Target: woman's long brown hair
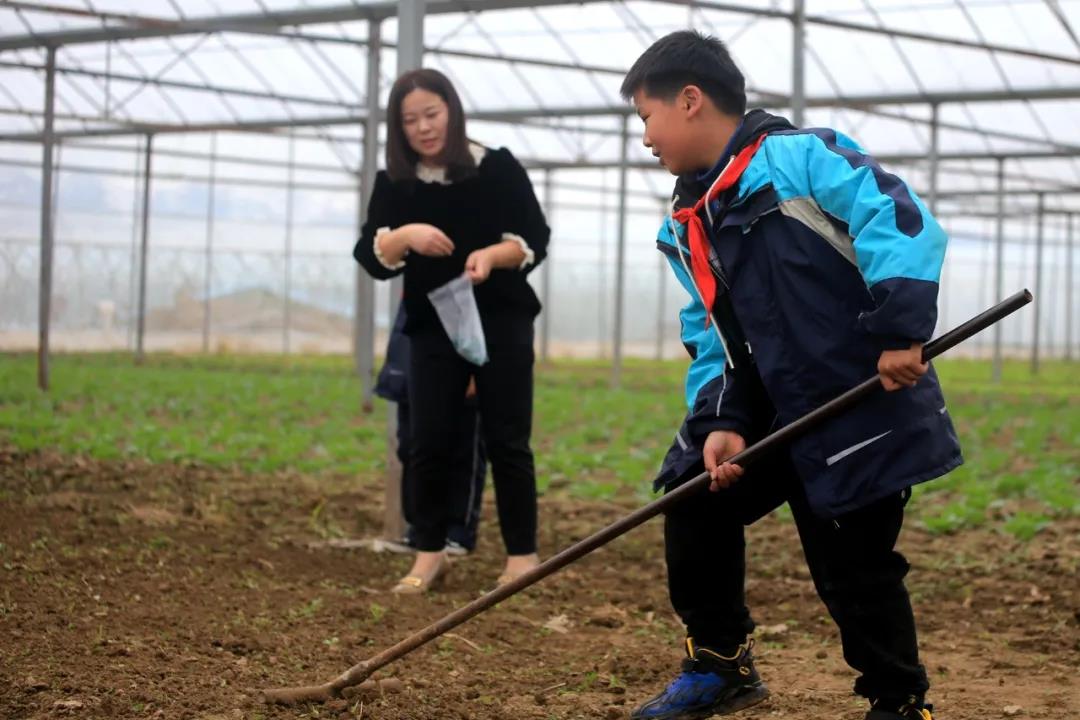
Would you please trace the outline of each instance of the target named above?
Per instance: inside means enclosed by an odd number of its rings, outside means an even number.
[[[390,93],[387,110],[387,120],[388,126],[386,152],[387,172],[392,180],[415,180],[419,154],[409,145],[404,129],[401,109],[405,97],[414,90],[421,89],[431,92],[442,98],[448,107],[448,120],[445,144],[442,153],[442,160],[447,169],[447,178],[452,181],[462,179],[476,173],[476,164],[469,149],[469,142],[465,130],[465,115],[460,99],[450,80],[442,73],[433,69],[417,69],[403,74],[395,82]]]

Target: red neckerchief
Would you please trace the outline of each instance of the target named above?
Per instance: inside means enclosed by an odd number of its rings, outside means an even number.
[[[706,311],[706,327],[708,327],[716,294],[716,278],[709,265],[709,247],[708,238],[699,212],[720,194],[736,184],[766,137],[763,133],[752,143],[739,152],[722,172],[719,178],[707,193],[702,196],[692,207],[685,207],[672,213],[677,222],[686,225],[691,257],[691,267],[695,284],[702,298]]]

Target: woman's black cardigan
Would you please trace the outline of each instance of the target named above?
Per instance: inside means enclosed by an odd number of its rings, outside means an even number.
[[[525,275],[545,257],[550,231],[525,169],[507,149],[487,151],[473,175],[447,185],[413,180],[393,182],[384,170],[377,174],[360,238],[354,249],[354,257],[374,279],[387,279],[404,273],[404,300],[408,317],[405,332],[409,334],[439,322],[427,293],[462,274],[467,256],[475,250],[501,242],[506,232],[521,237],[534,253],[534,262],[525,269],[494,269],[487,281],[475,287],[476,300],[488,337],[511,324],[530,322],[540,311],[540,304]],[[449,257],[426,257],[414,252],[406,256],[404,269],[390,270],[375,255],[373,245],[376,233],[382,227],[393,229],[410,223],[426,223],[441,229],[454,244],[454,251]]]

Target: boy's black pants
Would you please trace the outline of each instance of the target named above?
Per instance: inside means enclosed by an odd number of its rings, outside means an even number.
[[[727,656],[755,628],[745,601],[745,527],[787,501],[792,511],[814,586],[840,630],[845,661],[860,674],[855,684],[855,692],[866,697],[903,701],[912,696],[922,700],[929,686],[925,670],[919,661],[916,631],[910,600],[903,581],[910,565],[895,548],[910,490],[891,496],[834,519],[824,519],[811,512],[803,487],[786,452],[782,451],[749,468],[734,486],[682,502],[665,515],[665,540],[670,598],[696,644],[718,649]],[[767,435],[776,415],[756,373],[743,373],[742,382],[751,384],[746,392],[756,428],[747,444]]]
[[[830,521],[814,516],[792,468],[779,461],[757,473],[749,469],[732,489],[706,493],[672,509],[665,517],[665,542],[670,596],[675,609],[698,645],[719,648],[727,655],[755,628],[744,599],[745,557],[744,523],[787,501],[791,507],[814,585],[840,630],[845,660],[862,675],[855,682],[855,693],[871,698],[923,698],[929,686],[925,671],[919,660],[913,613],[903,579],[910,565],[894,547],[901,528],[907,493],[892,496]]]

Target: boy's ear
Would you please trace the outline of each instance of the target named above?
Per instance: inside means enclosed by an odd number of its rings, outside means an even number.
[[[686,85],[680,92],[676,100],[679,109],[683,111],[688,119],[694,117],[702,111],[705,100],[705,96],[700,87],[693,85]]]

